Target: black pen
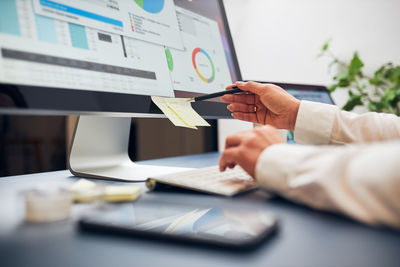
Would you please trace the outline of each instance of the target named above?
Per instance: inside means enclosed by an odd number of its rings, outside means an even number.
[[[190,102],[195,102],[205,100],[222,96],[228,94],[233,94],[243,92],[242,90],[235,86],[231,88],[233,89],[218,92],[201,96],[192,98],[187,101]]]

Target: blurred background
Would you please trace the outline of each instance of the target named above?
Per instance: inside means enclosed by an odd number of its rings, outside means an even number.
[[[352,57],[354,51],[358,51],[366,66],[365,71],[372,71],[389,61],[400,65],[400,37],[398,33],[400,0],[224,0],[226,10],[242,74],[243,79],[273,82],[328,85],[332,82],[332,76],[328,71],[329,58],[317,58],[322,46],[327,40],[332,39],[331,47],[337,56],[346,60]],[[0,115],[0,176],[24,174],[65,169],[69,143],[76,123],[76,117],[42,116],[8,116]],[[173,126],[167,119],[139,119],[132,119],[132,124],[130,153],[133,160],[141,160],[222,150],[226,136],[239,130],[252,128],[253,124],[231,120],[210,121],[213,127],[203,127],[196,131]],[[346,102],[347,92],[338,90],[333,95],[335,101],[340,107]],[[366,111],[360,107],[357,112]]]

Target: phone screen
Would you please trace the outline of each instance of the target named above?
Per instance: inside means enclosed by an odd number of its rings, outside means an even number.
[[[234,245],[246,244],[250,244],[261,240],[276,227],[276,218],[263,208],[235,207],[236,206],[227,207],[207,206],[182,204],[160,203],[142,203],[141,202],[118,205],[107,205],[102,207],[82,220],[85,226],[101,226],[109,228],[117,228],[136,232],[155,234],[182,239],[209,241]]]

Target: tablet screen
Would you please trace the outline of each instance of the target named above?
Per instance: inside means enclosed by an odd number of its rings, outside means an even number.
[[[276,221],[274,217],[264,209],[232,207],[222,207],[187,205],[166,203],[138,203],[133,204],[111,205],[107,205],[86,217],[84,221],[89,224],[117,227],[128,231],[143,232],[184,238],[236,243],[250,243],[254,240],[258,240],[274,228]]]

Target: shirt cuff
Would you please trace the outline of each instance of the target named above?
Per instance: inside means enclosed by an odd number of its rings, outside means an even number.
[[[299,109],[296,121],[295,130],[295,142],[302,144],[327,144],[330,142],[332,130],[333,127],[335,114],[338,110],[337,106],[333,105],[326,104],[313,102],[302,100]]]
[[[290,187],[290,179],[293,173],[293,170],[300,165],[304,155],[316,148],[314,147],[289,144],[277,144],[269,147],[262,152],[256,164],[256,172],[255,177],[261,187],[268,188],[266,189],[280,193],[285,193]]]

